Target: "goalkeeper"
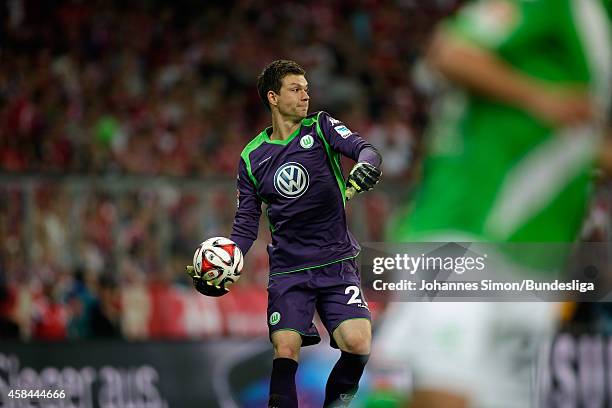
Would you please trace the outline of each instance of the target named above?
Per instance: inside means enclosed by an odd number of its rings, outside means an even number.
[[[257,237],[261,208],[265,204],[272,240],[268,247],[270,274],[268,289],[268,327],[274,350],[273,370],[271,377],[269,407],[298,407],[295,379],[301,347],[318,343],[321,339],[312,321],[316,310],[330,335],[332,347],[341,349],[341,356],[330,374],[326,387],[324,406],[347,406],[355,393],[370,352],[371,334],[370,312],[361,292],[359,272],[355,260],[361,248],[347,228],[345,203],[353,194],[371,190],[380,179],[381,158],[376,149],[340,121],[323,112],[308,114],[309,98],[305,71],[294,61],[278,60],[268,65],[259,76],[257,85],[260,98],[272,115],[272,126],[261,131],[242,151],[239,163],[238,182],[238,205],[231,237],[245,255]],[[204,294],[217,296],[228,292],[224,289],[208,285],[194,278],[195,287]],[[341,154],[358,162],[344,181],[340,160]]]

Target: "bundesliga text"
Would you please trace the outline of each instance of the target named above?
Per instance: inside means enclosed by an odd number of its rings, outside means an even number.
[[[375,280],[372,284],[372,288],[377,291],[513,291],[517,292],[528,291],[542,292],[553,291],[570,291],[583,293],[594,290],[594,284],[590,282],[582,282],[578,280],[573,280],[569,282],[556,280],[548,282],[541,282],[529,279],[522,280],[517,282],[499,282],[488,279],[481,280],[477,282],[451,282],[434,280],[417,282],[404,279],[396,282],[385,282],[382,280]]]

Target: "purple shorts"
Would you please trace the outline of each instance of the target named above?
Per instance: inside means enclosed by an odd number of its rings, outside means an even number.
[[[270,276],[268,288],[268,307],[267,312],[269,333],[279,330],[294,330],[302,335],[302,346],[314,345],[320,342],[320,336],[313,322],[315,309],[330,335],[332,347],[338,348],[333,338],[333,332],[343,321],[358,318],[370,319],[370,312],[361,291],[361,283],[358,269],[354,259],[349,259],[326,266],[290,273],[274,275]]]

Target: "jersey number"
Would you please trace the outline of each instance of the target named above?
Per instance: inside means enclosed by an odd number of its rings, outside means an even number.
[[[367,303],[362,301],[359,297],[360,292],[360,288],[358,286],[352,285],[354,286],[347,286],[345,290],[345,294],[349,294],[350,293],[352,294],[350,299],[348,300],[347,304],[360,304],[365,303],[367,306]]]

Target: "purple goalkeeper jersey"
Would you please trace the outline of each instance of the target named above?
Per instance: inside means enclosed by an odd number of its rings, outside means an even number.
[[[238,175],[238,203],[231,237],[245,254],[257,236],[262,203],[266,204],[266,210],[272,241],[268,246],[271,274],[296,271],[324,265],[356,256],[361,249],[348,229],[345,211],[345,184],[340,162],[341,154],[356,161],[362,148],[372,147],[362,138],[325,112],[316,112],[303,119],[300,127],[285,140],[271,140],[272,127],[265,129],[248,144],[241,154]]]

